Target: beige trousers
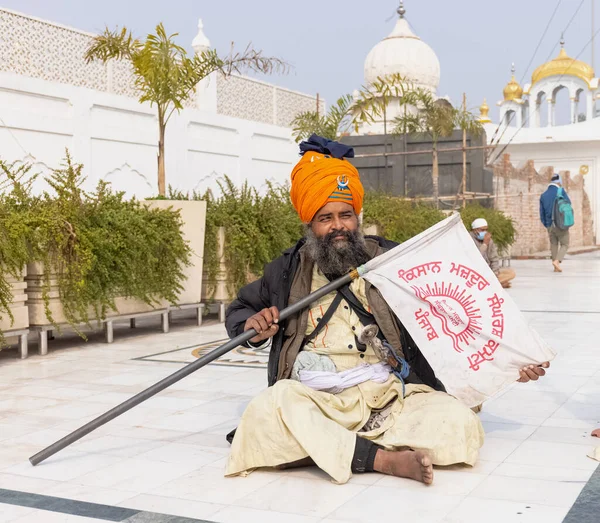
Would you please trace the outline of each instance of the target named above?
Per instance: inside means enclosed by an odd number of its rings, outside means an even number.
[[[552,261],[557,261],[562,262],[569,248],[569,230],[561,230],[552,225],[548,230],[551,247],[551,255]]]
[[[244,475],[257,468],[278,466],[299,461],[308,456],[337,483],[345,483],[351,478],[351,464],[356,443],[356,434],[369,418],[373,408],[380,409],[392,402],[392,411],[380,427],[360,435],[390,450],[407,448],[428,451],[434,464],[443,466],[462,463],[474,465],[485,436],[479,418],[468,408],[450,395],[435,391],[426,385],[406,385],[406,397],[402,398],[402,387],[397,378],[391,376],[387,383],[366,382],[336,395],[315,391],[296,381],[281,380],[252,400],[242,417],[233,442],[226,470],[226,476]]]

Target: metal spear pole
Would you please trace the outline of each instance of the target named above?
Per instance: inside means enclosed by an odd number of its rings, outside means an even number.
[[[36,465],[85,436],[106,423],[112,420],[201,368],[224,355],[257,335],[255,329],[250,329],[195,361],[182,368],[91,421],[29,458],[32,465]],[[288,307],[280,312],[280,320],[283,320],[307,307],[313,302],[359,277],[359,270],[354,270],[348,274],[328,284]]]

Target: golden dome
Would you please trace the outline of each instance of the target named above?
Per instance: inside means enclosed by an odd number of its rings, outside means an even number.
[[[562,46],[558,57],[538,67],[532,74],[532,85],[545,78],[553,76],[562,76],[564,75],[577,77],[585,81],[589,84],[595,75],[592,67],[585,62],[569,57]],[[564,41],[561,41],[561,45],[564,45]]]
[[[489,107],[485,98],[483,102],[479,109],[480,110],[480,114],[479,121],[482,123],[491,123],[491,119],[490,119],[488,114],[489,112]]]
[[[505,87],[503,91],[504,99],[505,101],[516,100],[521,100],[523,93],[523,89],[516,80],[514,75],[515,71],[515,66],[513,62],[511,70],[512,74],[511,79]]]

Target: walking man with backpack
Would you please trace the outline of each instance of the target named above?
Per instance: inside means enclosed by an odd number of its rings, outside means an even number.
[[[562,186],[562,179],[560,174],[555,173],[552,177],[548,189],[540,196],[540,218],[543,224],[548,230],[551,247],[551,255],[554,272],[562,272],[561,263],[569,247],[569,229],[574,223],[574,216],[570,198]]]

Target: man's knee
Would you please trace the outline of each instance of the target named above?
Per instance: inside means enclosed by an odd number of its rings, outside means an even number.
[[[277,382],[272,386],[268,388],[266,392],[268,392],[274,402],[287,403],[293,401],[293,397],[301,396],[305,396],[308,388],[298,381],[290,379],[284,379]]]

